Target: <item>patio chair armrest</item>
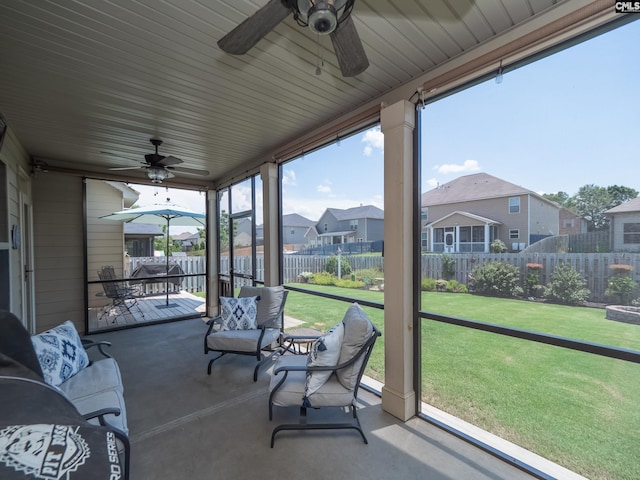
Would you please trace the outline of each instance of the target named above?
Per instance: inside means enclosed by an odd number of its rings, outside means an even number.
[[[98,418],[101,425],[106,426],[110,425],[104,420],[104,416],[111,414],[117,416],[121,415],[121,410],[118,408],[112,407],[114,408],[106,408],[102,409],[82,415],[85,420],[89,420],[94,418]]]
[[[307,366],[283,366],[275,368],[273,374],[275,375],[281,372],[288,372],[292,371],[305,372],[330,371],[335,371],[340,367],[336,365],[337,366],[315,366],[311,367]]]
[[[81,339],[83,346],[86,350],[93,347],[97,347],[99,351],[104,357],[109,358],[114,358],[102,349],[106,346],[111,348],[111,342],[105,341],[95,341],[83,338]]]

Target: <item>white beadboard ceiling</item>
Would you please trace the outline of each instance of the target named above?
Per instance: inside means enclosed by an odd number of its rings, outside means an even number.
[[[400,87],[415,89],[429,72],[490,41],[509,36],[542,18],[547,22],[590,2],[577,0],[356,0],[353,16],[371,67],[355,78],[342,78],[328,36],[319,40],[307,29],[298,26],[290,16],[244,56],[231,56],[220,51],[215,42],[265,4],[267,0],[8,0],[0,2],[0,111],[28,154],[55,166],[100,175],[112,167],[134,166],[153,150],[148,138],[159,137],[164,141],[159,153],[182,158],[185,167],[208,170],[211,174],[204,179],[184,175],[174,179],[187,183],[214,183],[243,168],[257,165],[297,138],[355,110],[379,100]],[[319,50],[323,64],[321,76],[315,76]],[[118,173],[143,178],[143,169]]]

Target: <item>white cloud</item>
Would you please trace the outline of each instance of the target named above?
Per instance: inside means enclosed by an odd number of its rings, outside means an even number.
[[[428,187],[433,188],[437,187],[439,183],[437,179],[435,178],[431,178],[427,180],[426,183]]]
[[[331,187],[324,185],[321,184],[316,187],[316,190],[321,193],[330,194],[331,192]]]
[[[295,186],[296,184],[296,175],[294,170],[290,169],[286,169],[285,171],[284,169],[282,181],[283,185],[288,185]]]
[[[476,160],[466,160],[461,164],[447,164],[441,165],[434,167],[439,173],[443,174],[456,173],[467,172],[480,171],[480,166]]]
[[[379,127],[375,127],[367,131],[366,131],[361,141],[366,144],[363,150],[364,156],[369,156],[373,154],[375,150],[379,150],[382,153],[384,146],[384,136]]]

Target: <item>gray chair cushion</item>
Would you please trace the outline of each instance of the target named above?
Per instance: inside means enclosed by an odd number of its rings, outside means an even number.
[[[252,330],[231,330],[215,332],[207,336],[207,344],[209,349],[217,351],[228,351],[251,352],[255,352],[257,348],[257,343],[262,330],[254,329]],[[266,329],[260,347],[261,349],[278,340],[280,333],[279,329],[271,329]]]
[[[115,390],[122,394],[123,390],[123,384],[119,368],[117,362],[112,358],[107,358],[93,362],[89,367],[85,368],[59,386],[60,390],[73,402],[77,399],[100,392],[110,390]]]
[[[348,390],[337,381],[335,375],[332,375],[317,391],[308,397],[309,404],[313,407],[322,407],[329,406],[338,407],[350,405],[354,402],[354,394],[353,390]],[[278,390],[272,399],[273,405],[286,407],[287,406],[301,406],[305,395],[306,379],[306,372],[291,371],[288,374],[286,381]],[[274,371],[281,366],[295,366],[306,367],[307,357],[303,355],[286,355],[280,357],[274,367]],[[272,391],[285,373],[281,372],[276,375],[272,375],[270,385],[270,391]]]
[[[368,317],[362,309],[357,303],[353,303],[347,311],[343,319],[345,329],[338,363],[341,364],[348,361],[358,353],[366,341],[371,337],[373,330],[372,324]],[[364,354],[361,358],[349,366],[339,370],[336,373],[338,379],[343,386],[352,391],[356,385],[360,368],[364,359]]]
[[[240,291],[238,297],[244,297],[259,296],[260,298],[257,309],[257,321],[258,325],[262,325],[267,321],[272,320],[279,312],[283,300],[284,292],[285,291],[283,286],[268,287],[257,287],[243,286]]]
[[[72,402],[81,415],[85,415],[106,408],[119,408],[121,413],[117,416],[110,414],[104,417],[106,422],[110,425],[122,431],[128,435],[128,430],[125,405],[124,399],[121,392],[114,390],[107,390],[93,395],[83,397]],[[99,420],[96,418],[88,420],[91,424],[99,425]]]

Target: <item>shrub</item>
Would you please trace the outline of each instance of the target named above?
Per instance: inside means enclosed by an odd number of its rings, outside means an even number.
[[[440,292],[442,292],[446,290],[447,285],[448,281],[443,279],[439,279],[435,281],[436,290]]]
[[[448,292],[455,293],[468,293],[468,289],[467,289],[466,285],[462,284],[456,280],[450,280],[447,282],[446,289],[444,289]]]
[[[334,255],[328,258],[325,264],[325,271],[333,275],[338,276],[338,256]],[[346,258],[341,257],[340,261],[341,273],[342,276],[350,276],[352,269],[350,264]]]
[[[355,280],[340,279],[334,278],[333,284],[338,287],[345,288],[362,288],[365,286],[364,282]]]
[[[506,253],[508,249],[504,242],[498,239],[491,242],[490,247],[490,252],[493,253]]]
[[[318,272],[320,273],[311,274],[309,278],[309,283],[320,285],[333,285],[335,278],[334,276],[327,272]]]
[[[545,295],[548,299],[557,303],[578,305],[584,303],[590,295],[590,291],[586,287],[586,280],[569,263],[561,263],[555,269],[551,277],[548,287],[545,288]]]
[[[456,262],[453,256],[448,254],[442,254],[442,277],[446,280],[450,280],[454,278],[455,274]]]
[[[474,289],[474,293],[486,295],[506,297],[518,296],[523,291],[519,285],[520,279],[519,269],[514,265],[504,262],[489,262],[482,265],[477,266],[473,269],[472,273]]]
[[[384,277],[384,275],[382,271],[378,269],[374,268],[368,268],[370,269],[355,270],[356,280],[362,280],[366,285],[370,285],[374,284],[374,279]]]
[[[608,287],[605,291],[606,296],[615,298],[621,305],[630,305],[632,301],[636,296],[638,285],[632,278],[626,275],[615,275],[608,281]]]
[[[424,291],[435,291],[436,289],[436,280],[431,278],[425,278],[421,279],[421,290]]]

